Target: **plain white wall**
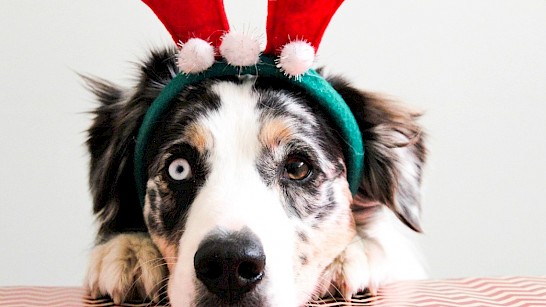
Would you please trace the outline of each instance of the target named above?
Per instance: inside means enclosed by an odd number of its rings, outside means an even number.
[[[385,93],[427,113],[421,120],[429,135],[430,160],[426,172],[424,194],[424,224],[426,232],[419,240],[430,265],[431,278],[440,278],[482,275],[546,275],[546,1],[472,0],[441,1],[435,0],[347,0],[333,20],[323,41],[318,62],[348,76],[359,86],[371,91]],[[18,1],[0,2],[0,285],[81,285],[95,230],[87,184],[87,155],[83,146],[90,117],[87,113],[94,105],[91,95],[84,90],[75,72],[91,73],[130,86],[135,69],[132,63],[143,57],[148,47],[170,44],[170,37],[148,8],[137,0],[95,1]],[[226,0],[233,27],[263,33],[266,0]]]

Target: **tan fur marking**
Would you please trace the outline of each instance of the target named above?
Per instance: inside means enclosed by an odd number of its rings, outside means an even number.
[[[162,237],[155,235],[151,235],[153,241],[163,256],[164,259],[170,271],[172,272],[176,263],[177,256],[176,247],[176,246],[170,244],[167,240]]]
[[[191,123],[187,128],[184,136],[188,141],[192,145],[197,149],[199,153],[203,154],[207,148],[212,147],[213,139],[209,132],[201,126],[195,123]]]
[[[259,136],[261,143],[268,147],[275,147],[282,143],[291,138],[294,133],[289,123],[285,119],[279,118],[274,118],[264,124],[260,132],[260,136]]]

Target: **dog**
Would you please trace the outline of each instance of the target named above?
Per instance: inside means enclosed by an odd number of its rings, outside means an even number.
[[[341,138],[329,116],[313,103],[313,99],[290,83],[266,77],[240,76],[209,79],[185,88],[153,131],[144,160],[148,173],[145,208],[141,208],[135,187],[133,159],[136,135],[147,109],[163,88],[179,72],[174,59],[176,49],[154,50],[141,65],[136,86],[126,89],[99,78],[83,77],[100,104],[96,109],[87,144],[90,154],[90,185],[99,229],[95,246],[92,251],[86,283],[93,298],[110,296],[115,303],[148,299],[160,304],[169,301],[172,306],[300,306],[313,299],[338,295],[348,299],[354,294],[366,290],[374,294],[381,285],[394,280],[425,278],[425,273],[418,252],[399,228],[400,221],[417,232],[421,231],[420,185],[426,154],[423,130],[417,122],[420,115],[380,96],[357,90],[341,77],[325,77],[344,99],[358,122],[365,147],[365,167],[360,186],[354,197],[349,190]]]

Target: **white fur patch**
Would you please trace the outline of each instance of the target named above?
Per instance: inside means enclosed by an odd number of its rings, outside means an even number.
[[[178,260],[169,283],[169,295],[172,306],[190,306],[195,298],[195,285],[196,279],[193,267],[193,258],[199,244],[208,233],[217,228],[235,231],[247,227],[260,238],[264,251],[267,256],[266,276],[262,282],[267,290],[266,295],[271,306],[294,306],[294,291],[291,247],[294,241],[294,231],[279,199],[278,194],[268,188],[260,177],[256,168],[256,161],[261,148],[259,140],[259,115],[256,109],[257,98],[251,92],[252,83],[237,85],[229,83],[219,83],[212,88],[219,96],[222,102],[220,108],[203,119],[203,125],[209,129],[213,138],[213,149],[210,153],[210,173],[205,184],[195,199],[188,213],[185,232],[181,239]]]

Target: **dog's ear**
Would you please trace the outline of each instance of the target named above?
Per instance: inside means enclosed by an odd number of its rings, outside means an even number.
[[[421,128],[416,121],[419,115],[406,109],[395,103],[358,90],[352,87],[345,81],[339,78],[330,78],[329,81],[344,99],[355,116],[361,131],[365,148],[365,166],[363,178],[353,205],[356,211],[365,207],[371,207],[378,203],[386,204],[408,227],[421,233],[420,215],[421,211],[420,200],[420,191],[422,168],[425,161],[426,151],[424,143],[424,136]]]
[[[139,79],[135,87],[130,89],[123,89],[109,82],[100,79],[82,76],[88,88],[93,93],[100,104],[93,112],[94,118],[92,125],[88,131],[87,145],[91,156],[89,179],[94,206],[94,213],[98,216],[99,228],[99,241],[114,233],[130,231],[145,231],[145,226],[134,180],[134,168],[133,163],[135,140],[141,123],[146,111],[151,103],[169,81],[177,72],[172,50],[158,52],[153,52],[149,59],[141,66]]]

